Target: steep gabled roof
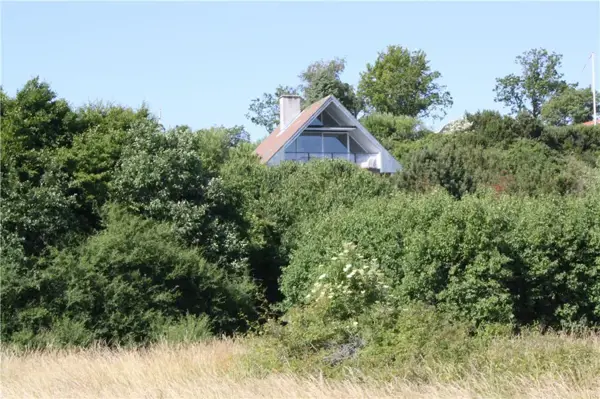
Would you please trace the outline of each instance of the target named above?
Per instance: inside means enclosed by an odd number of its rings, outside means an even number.
[[[260,156],[262,163],[267,163],[289,142],[293,140],[320,114],[327,108],[331,106],[335,107],[343,116],[370,144],[380,154],[385,158],[385,165],[381,168],[397,170],[402,167],[398,162],[378,141],[333,95],[330,95],[312,104],[303,111],[285,128],[281,132],[279,127],[274,130],[255,150],[256,154]]]
[[[264,140],[260,143],[255,152],[261,157],[262,163],[268,162],[288,141],[291,138],[318,113],[325,104],[330,102],[333,97],[330,95],[312,104],[301,112],[283,131],[280,131],[280,127],[278,127]]]

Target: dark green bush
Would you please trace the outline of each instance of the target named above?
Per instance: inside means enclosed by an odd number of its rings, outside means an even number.
[[[300,328],[280,335],[299,351],[347,344],[358,336],[379,343],[374,350],[393,363],[395,351],[425,354],[429,351],[419,340],[421,323],[454,334],[448,319],[460,320],[459,337],[472,326],[520,326],[530,324],[564,328],[597,325],[600,320],[599,250],[600,190],[598,127],[577,126],[547,127],[525,113],[513,118],[489,110],[466,116],[472,124],[468,130],[449,134],[431,134],[417,119],[372,113],[362,121],[402,163],[403,171],[391,177],[380,176],[338,159],[268,167],[260,163],[243,127],[217,127],[195,131],[183,125],[166,131],[144,106],[138,109],[99,104],[73,109],[36,78],[12,97],[0,91],[1,143],[0,264],[1,335],[3,340],[29,346],[87,345],[98,339],[116,343],[141,343],[161,339],[184,341],[203,339],[210,332],[232,332],[262,318],[257,309],[265,291],[269,303],[284,302],[273,309],[299,321]],[[446,342],[452,356],[460,351],[460,343]],[[423,317],[403,312],[425,306]],[[343,253],[342,244],[350,242],[358,246]],[[311,302],[321,292],[328,300]],[[326,292],[319,282],[337,288]],[[347,291],[354,295],[336,296],[339,290]]]
[[[484,110],[472,114],[466,113],[466,119],[473,124],[472,125],[470,130],[483,139],[489,144],[499,143],[505,141],[510,141],[523,136],[516,129],[516,124],[514,119],[509,116],[502,116],[498,111]]]
[[[278,300],[278,280],[281,268],[288,263],[288,255],[301,231],[300,222],[311,219],[318,219],[329,211],[344,206],[351,206],[363,198],[386,197],[395,190],[389,180],[346,162],[337,160],[325,161],[312,161],[306,165],[288,162],[276,167],[267,167],[259,163],[257,157],[250,153],[251,147],[238,152],[223,168],[222,176],[224,184],[242,194],[245,218],[251,224],[252,236],[251,264],[256,276],[265,282],[270,300]]]
[[[588,153],[590,154],[589,159],[595,158],[600,153],[600,126],[590,126],[573,125],[561,127],[546,127],[539,140],[554,150],[564,153],[573,153],[584,156]]]
[[[396,147],[403,142],[410,141],[416,141],[432,133],[423,124],[419,119],[406,116],[396,116],[391,114],[379,113],[372,113],[360,119],[361,124],[389,151],[394,152]]]
[[[304,233],[281,280],[287,307],[300,303],[319,276],[319,266],[347,240],[356,243],[360,252],[367,258],[376,258],[391,281],[394,289],[404,301],[417,301],[432,305],[456,318],[477,325],[495,322],[521,325],[537,322],[555,327],[574,323],[595,324],[600,320],[598,263],[600,259],[600,202],[597,193],[581,198],[566,198],[547,196],[532,199],[493,195],[467,196],[458,202],[441,193],[419,196],[398,196],[393,199],[372,199],[350,209],[341,209],[303,226]]]
[[[208,315],[215,332],[231,332],[239,328],[245,328],[245,321],[254,318],[257,293],[256,288],[249,277],[229,273],[205,261],[197,251],[186,248],[174,237],[172,226],[142,219],[111,207],[106,216],[106,230],[88,239],[79,249],[62,251],[54,256],[39,278],[39,294],[29,296],[27,305],[18,309],[10,296],[2,299],[4,307],[12,310],[14,320],[3,333],[15,342],[26,333],[38,334],[48,330],[55,336],[60,326],[56,317],[85,328],[94,339],[116,344],[146,342],[159,332],[165,330],[165,319],[176,321],[188,314],[194,316]],[[16,283],[9,280],[3,282],[11,286]]]
[[[219,177],[214,176],[214,172],[206,168],[197,146],[202,141],[188,129],[182,127],[164,133],[153,124],[139,124],[136,130],[133,141],[124,152],[112,183],[112,197],[115,201],[125,205],[132,211],[149,218],[174,223],[178,235],[188,244],[200,247],[207,260],[229,270],[239,270],[243,275],[247,270],[247,242],[237,193],[228,190]]]
[[[492,188],[497,191],[513,194],[535,195],[552,193],[567,194],[581,191],[580,187],[586,184],[585,179],[572,164],[580,161],[566,156],[536,141],[527,139],[514,139],[503,144],[503,148],[495,147],[488,147],[478,139],[474,132],[458,133],[450,138],[433,142],[428,146],[411,152],[404,157],[403,171],[393,178],[401,188],[410,191],[425,192],[436,186],[441,186],[457,199],[466,194],[475,192],[480,189]]]

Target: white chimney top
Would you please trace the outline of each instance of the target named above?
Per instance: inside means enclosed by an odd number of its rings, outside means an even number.
[[[292,121],[301,113],[301,97],[297,95],[282,95],[279,100],[280,116],[280,131],[282,131],[289,126]]]

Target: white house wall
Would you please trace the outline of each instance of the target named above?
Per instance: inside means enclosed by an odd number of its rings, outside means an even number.
[[[384,151],[379,154],[381,159],[381,173],[393,173],[398,172],[401,168],[401,167],[398,163],[387,151]]]

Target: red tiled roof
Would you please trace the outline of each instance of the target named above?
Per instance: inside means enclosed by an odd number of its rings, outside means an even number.
[[[594,120],[593,120],[586,122],[582,123],[582,125],[590,126],[594,125]],[[597,120],[597,125],[600,125],[600,119]]]
[[[280,134],[280,128],[279,126],[264,140],[260,144],[256,149],[255,152],[260,156],[262,163],[268,162],[287,142],[290,138],[294,136],[297,132],[319,109],[331,96],[328,96],[312,104],[300,113],[298,117]]]

